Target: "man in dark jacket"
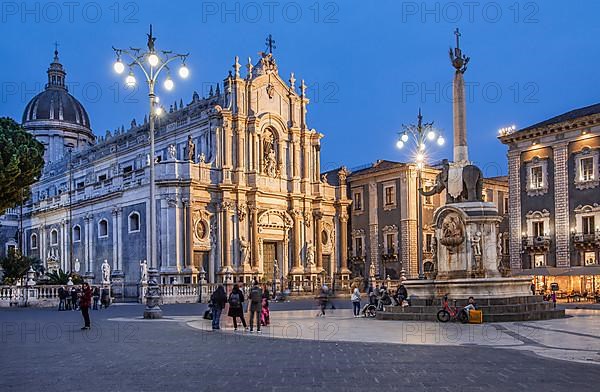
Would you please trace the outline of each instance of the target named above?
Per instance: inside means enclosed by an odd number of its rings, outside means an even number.
[[[89,315],[89,309],[91,305],[92,297],[92,291],[88,283],[84,282],[82,286],[81,297],[80,296],[79,306],[81,310],[85,325],[80,329],[85,330],[90,329],[91,325]]]
[[[61,286],[58,290],[59,302],[58,310],[61,311],[65,310],[66,295],[64,287]]]
[[[262,298],[263,294],[262,290],[259,286],[257,281],[255,281],[250,291],[250,332],[253,332],[253,327],[255,318],[256,316],[257,332],[260,333],[261,331],[261,324],[260,320],[262,311]]]
[[[212,330],[220,330],[220,319],[222,311],[224,308],[227,301],[227,296],[223,285],[219,285],[215,291],[211,295],[210,299],[212,314]]]

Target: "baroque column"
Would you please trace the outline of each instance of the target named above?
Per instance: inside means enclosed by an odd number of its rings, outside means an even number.
[[[231,265],[231,240],[232,242],[231,233],[231,217],[230,212],[232,209],[232,203],[229,201],[223,201],[221,205],[222,221],[222,257],[223,263],[220,274],[233,273],[234,271]]]
[[[185,268],[193,268],[193,228],[192,205],[191,200],[184,200],[185,218],[186,231],[185,232]]]
[[[250,207],[252,214],[252,236],[251,240],[252,246],[252,257],[251,261],[253,270],[257,273],[259,266],[259,250],[258,227],[258,209],[255,203]]]
[[[297,210],[292,210],[293,220],[293,230],[294,234],[293,243],[292,269],[290,272],[292,274],[302,274],[303,270],[300,265],[301,251],[301,232],[302,228],[301,217],[301,211]]]
[[[323,214],[319,211],[314,211],[315,221],[315,232],[316,230],[315,237],[316,261],[316,265],[318,272],[324,271],[323,270],[322,244],[322,236],[321,238],[322,230],[322,222]]]
[[[464,81],[463,74],[466,72],[469,59],[466,55],[463,55],[459,45],[460,32],[457,27],[455,32],[456,38],[456,47],[454,51],[450,50],[450,56],[452,64],[455,69],[453,85],[453,114],[454,124],[453,122],[454,133],[453,137],[454,143],[454,163],[462,162],[464,163],[468,162],[468,152],[466,132],[466,109],[465,100]]]
[[[339,212],[340,232],[340,245],[340,274],[349,274],[350,272],[348,268],[348,256],[347,252],[348,248],[347,228],[348,224],[348,215],[346,211],[343,210]],[[343,209],[346,207],[340,207]]]

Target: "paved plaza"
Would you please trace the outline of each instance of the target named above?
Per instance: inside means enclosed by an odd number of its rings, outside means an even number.
[[[342,302],[324,318],[316,318],[311,300],[272,305],[273,324],[260,335],[233,332],[227,318],[222,332],[210,332],[208,322],[200,317],[206,305],[172,305],[163,307],[165,317],[161,320],[142,320],[142,305],[118,305],[92,313],[92,330],[80,331],[81,315],[77,312],[59,312],[48,309],[5,309],[0,312],[1,327],[0,376],[3,391],[47,390],[136,391],[140,390],[283,391],[323,390],[364,391],[372,390],[453,391],[501,390],[506,391],[589,391],[600,382],[600,310],[568,310],[569,318],[542,322],[466,325],[383,321],[354,318]]]

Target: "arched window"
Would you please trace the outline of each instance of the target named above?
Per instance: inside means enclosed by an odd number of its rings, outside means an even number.
[[[50,237],[50,241],[51,245],[58,245],[58,232],[56,229],[52,229],[51,232]]]
[[[108,221],[105,219],[101,219],[98,223],[98,236],[99,238],[103,238],[108,237]]]
[[[73,228],[73,242],[80,242],[81,240],[81,228],[79,225],[75,225]]]
[[[137,212],[133,212],[129,214],[128,221],[128,232],[130,233],[139,232],[140,230],[140,214]]]
[[[33,233],[30,237],[30,245],[31,249],[37,249],[38,247],[38,239],[37,234]]]

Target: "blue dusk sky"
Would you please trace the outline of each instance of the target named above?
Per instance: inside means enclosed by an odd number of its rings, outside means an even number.
[[[418,109],[422,109],[425,121],[434,121],[448,140],[444,147],[431,146],[430,161],[452,157],[452,71],[447,50],[455,43],[454,29],[461,28],[461,48],[471,59],[465,78],[467,85],[467,123],[470,158],[483,168],[486,176],[506,175],[506,147],[496,140],[498,128],[513,124],[521,128],[572,109],[598,103],[600,36],[600,1],[477,1],[473,2],[387,1],[184,1],[114,1],[63,2],[3,1],[0,6],[0,34],[2,41],[1,115],[20,119],[26,103],[43,88],[55,41],[59,43],[60,59],[66,69],[70,92],[85,105],[97,136],[143,117],[148,105],[143,87],[133,93],[123,87],[123,77],[112,72],[113,47],[144,46],[149,23],[153,23],[157,48],[189,53],[190,79],[183,81],[176,78],[173,92],[158,91],[163,103],[189,102],[194,90],[206,96],[211,84],[223,82],[237,54],[244,65],[250,55],[255,63],[268,34],[272,34],[276,42],[275,57],[285,81],[293,71],[298,80],[305,78],[311,103],[308,108],[309,126],[323,133],[322,171],[346,164],[350,168],[381,159],[410,161],[410,152],[396,150],[395,144],[401,125],[415,122]]]

